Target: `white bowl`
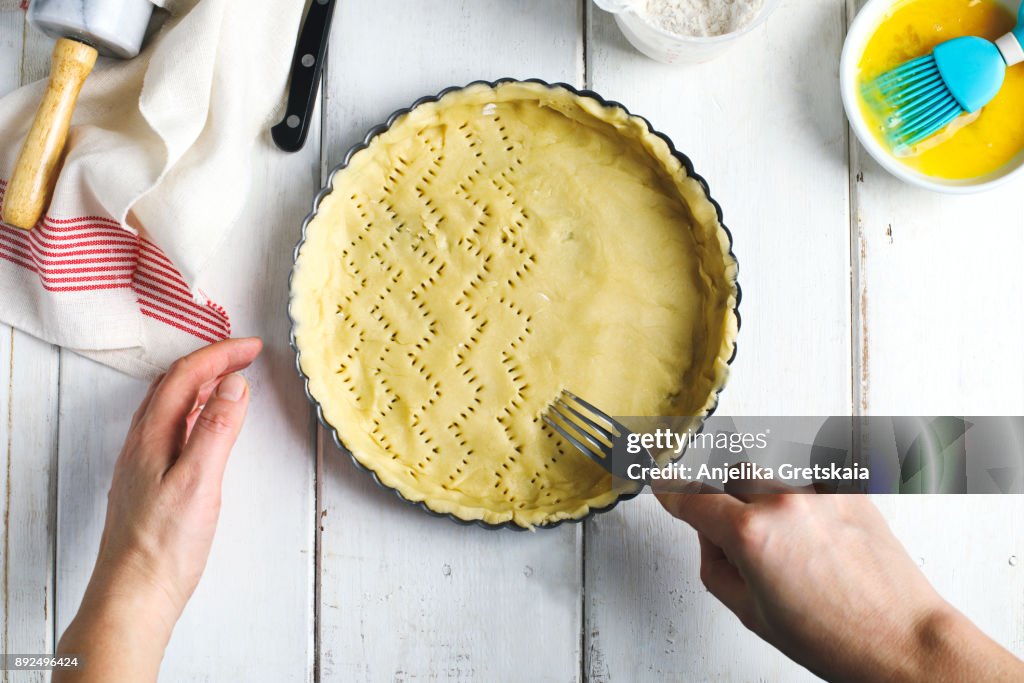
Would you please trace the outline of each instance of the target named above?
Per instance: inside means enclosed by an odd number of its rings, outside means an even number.
[[[779,4],[780,0],[764,0],[764,4],[760,12],[751,23],[736,31],[722,35],[702,37],[678,35],[665,30],[647,21],[641,14],[631,9],[615,14],[615,19],[622,33],[635,48],[647,56],[657,61],[669,64],[695,64],[709,61],[719,56],[736,43],[738,39],[747,34],[765,22]]]
[[[873,134],[864,118],[859,102],[858,65],[867,43],[890,9],[897,4],[898,0],[869,0],[856,17],[848,32],[843,51],[840,67],[840,85],[843,103],[850,124],[861,144],[877,162],[891,174],[911,184],[933,191],[950,194],[967,194],[988,191],[1024,174],[1024,150],[1000,169],[984,176],[959,180],[950,180],[927,175],[905,165],[896,159],[882,143]],[[1016,14],[1020,2],[1013,0],[996,0]]]

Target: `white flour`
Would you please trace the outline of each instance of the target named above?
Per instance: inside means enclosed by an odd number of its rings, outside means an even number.
[[[741,29],[750,24],[763,8],[764,0],[636,0],[637,12],[651,23],[672,33],[685,36],[715,36],[730,33]]]

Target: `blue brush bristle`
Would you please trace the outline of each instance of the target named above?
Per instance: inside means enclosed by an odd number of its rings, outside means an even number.
[[[863,91],[866,100],[881,114],[886,130],[886,136],[894,150],[898,152],[914,145],[941,130],[964,112],[943,80],[933,55],[915,59],[880,76],[866,85]]]

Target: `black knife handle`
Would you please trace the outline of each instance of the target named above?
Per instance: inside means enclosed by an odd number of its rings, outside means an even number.
[[[295,152],[302,148],[308,135],[324,64],[335,4],[335,0],[312,0],[297,43],[292,65],[291,81],[287,106],[284,119],[271,129],[272,138],[281,150]]]

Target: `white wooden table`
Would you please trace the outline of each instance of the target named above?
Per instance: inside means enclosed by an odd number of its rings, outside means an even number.
[[[914,190],[885,175],[852,141],[841,110],[836,80],[840,48],[857,0],[785,0],[770,21],[719,62],[686,68],[659,66],[631,50],[608,17],[581,0],[340,0],[325,83],[322,120],[304,151],[256,168],[247,216],[226,253],[223,284],[210,289],[232,313],[236,334],[261,334],[268,348],[250,374],[255,395],[248,423],[229,467],[220,529],[206,574],[175,634],[164,664],[163,681],[190,681],[793,681],[813,678],[751,635],[704,591],[697,576],[698,554],[694,532],[665,516],[647,495],[586,523],[529,534],[465,528],[426,515],[378,489],[323,437],[303,396],[287,343],[286,280],[299,225],[325,173],[369,126],[422,95],[479,78],[535,77],[587,86],[647,117],[689,154],[719,200],[735,237],[744,294],[739,355],[721,409],[726,414],[1024,414],[1023,224],[1019,184],[985,196],[951,199]],[[1,330],[0,399],[0,652],[49,652],[77,608],[95,557],[113,462],[144,384],[5,327]],[[908,548],[943,593],[1001,643],[1024,655],[1024,496],[881,499],[877,501]],[[50,42],[25,24],[21,0],[0,0],[0,94],[46,74]],[[0,674],[2,681],[43,681],[42,674]]]

